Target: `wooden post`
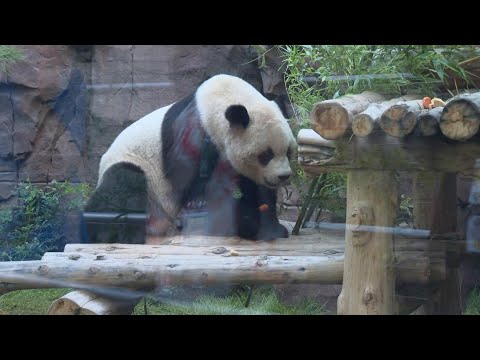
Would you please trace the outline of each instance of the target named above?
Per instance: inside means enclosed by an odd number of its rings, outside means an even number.
[[[461,273],[459,265],[460,260],[457,252],[445,249],[445,245],[436,243],[434,238],[431,243],[433,250],[440,249],[446,252],[447,270],[445,280],[441,282],[438,297],[438,304],[431,309],[433,314],[458,315],[462,313],[461,292]],[[432,234],[442,234],[456,231],[457,222],[456,205],[456,173],[447,173],[442,175],[437,184],[434,202],[434,212],[432,224]]]
[[[398,201],[397,184],[393,172],[389,171],[377,171],[357,170],[347,172],[347,229],[345,235],[345,250],[344,273],[342,291],[338,299],[338,314],[394,314],[395,310],[394,301],[395,279],[393,267],[394,263],[393,235],[385,232],[358,232],[358,225],[372,225],[382,227],[393,227]]]
[[[431,230],[433,237],[448,233],[454,233],[456,229],[457,218],[456,209],[456,173],[418,172],[414,180],[414,205],[415,227]],[[446,277],[436,289],[431,289],[428,300],[423,307],[423,314],[461,314],[461,278],[458,255],[443,243],[432,239],[429,244],[430,253],[444,253],[447,262]]]
[[[413,177],[413,204],[414,228],[419,229],[432,230],[434,199],[436,193],[436,182],[441,178],[442,174],[434,171],[417,171]],[[424,299],[416,299],[416,295],[410,298],[406,297],[405,302],[409,305],[407,313],[411,313],[417,315],[421,315],[428,314],[428,306]],[[427,258],[430,259],[430,251],[433,250],[432,246],[425,240],[427,244],[424,251],[427,253]],[[431,289],[425,289],[426,293],[431,295]],[[429,267],[431,267],[430,260],[429,262]],[[416,310],[412,312],[415,308]]]
[[[431,172],[418,172],[414,174],[413,183],[413,204],[414,226],[417,229],[425,229],[429,230],[432,228],[433,214],[433,204],[435,184],[435,180],[441,177],[441,173]]]

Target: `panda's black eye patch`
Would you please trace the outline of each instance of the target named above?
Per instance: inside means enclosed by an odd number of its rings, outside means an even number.
[[[271,148],[268,148],[267,150],[258,155],[258,159],[261,165],[264,166],[268,165],[269,162],[274,158],[274,154]]]

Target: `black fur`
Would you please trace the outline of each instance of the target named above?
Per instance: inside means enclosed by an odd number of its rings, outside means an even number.
[[[146,178],[144,172],[136,166],[129,163],[119,163],[108,169],[104,175],[104,179],[101,185],[97,188],[85,207],[84,212],[104,212],[127,213],[144,213],[148,211],[147,204],[147,191]],[[136,225],[116,225],[84,223],[82,226],[82,242],[99,243],[113,243],[117,242],[138,243],[143,243],[145,235],[144,225],[140,224]]]
[[[276,97],[275,97],[273,101],[278,105],[284,117],[287,119],[291,118],[293,115],[293,108],[291,104],[287,95],[283,94]]]
[[[269,147],[267,150],[258,155],[258,159],[261,165],[265,167],[266,166],[267,166],[270,161],[274,158],[274,154],[272,149]]]
[[[260,240],[271,240],[277,238],[289,238],[288,231],[279,223],[276,211],[277,199],[277,195],[276,191],[256,184],[251,180],[241,175],[240,180],[240,186],[243,196],[238,202],[237,220],[238,228],[238,236],[251,239]],[[262,212],[259,207],[262,205],[267,205],[268,209]]]
[[[183,148],[185,141],[194,149],[200,149],[203,141],[204,131],[199,121],[199,116],[195,102],[195,92],[184,99],[173,105],[166,113],[161,127],[162,149],[163,171],[166,177],[172,185],[175,196],[179,202],[183,205],[190,196],[189,191],[193,182],[198,176],[198,160],[196,161],[189,156]]]
[[[288,238],[288,231],[279,223],[276,212],[276,208],[277,198],[276,191],[257,184],[250,179],[231,170],[231,172],[223,172],[223,175],[214,174],[207,190],[206,195],[208,199],[208,235],[221,236],[239,236],[246,239],[255,240],[269,240],[277,238]],[[236,197],[227,189],[238,188],[240,196]],[[268,205],[268,210],[262,213],[259,208],[263,204]]]
[[[245,129],[248,125],[250,121],[250,117],[249,117],[247,109],[242,105],[232,105],[227,108],[225,115],[226,119],[230,122],[231,126],[241,126]]]

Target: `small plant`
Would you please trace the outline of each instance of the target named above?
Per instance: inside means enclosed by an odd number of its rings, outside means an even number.
[[[81,210],[86,202],[91,191],[90,185],[84,184],[73,184],[69,182],[62,182],[52,181],[43,189],[27,181],[19,184],[17,191],[19,204],[10,209],[0,211],[0,261],[29,260],[40,259],[46,251],[60,251],[66,237],[64,227],[68,213]]]
[[[476,288],[471,291],[471,292],[468,297],[465,310],[463,315],[480,315],[480,288]]]
[[[5,72],[6,70],[7,65],[20,61],[24,59],[24,56],[21,50],[15,47],[6,45],[0,45],[0,72]]]
[[[400,200],[400,211],[397,217],[397,223],[401,223],[404,222],[408,224],[409,223],[413,222],[413,202],[412,197],[402,194]]]

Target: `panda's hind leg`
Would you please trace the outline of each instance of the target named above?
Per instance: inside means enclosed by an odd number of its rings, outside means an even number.
[[[147,210],[147,185],[144,172],[137,166],[127,163],[120,163],[113,166],[104,173],[102,183],[97,188],[89,200],[84,210],[85,213],[116,213],[120,214],[131,213],[145,213]],[[82,242],[99,243],[145,243],[145,226],[144,222],[123,224],[110,221],[93,222],[83,218]]]

